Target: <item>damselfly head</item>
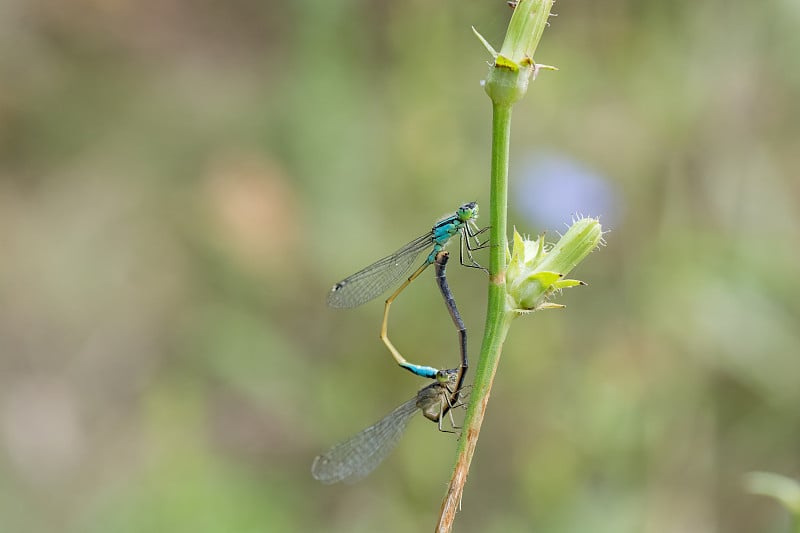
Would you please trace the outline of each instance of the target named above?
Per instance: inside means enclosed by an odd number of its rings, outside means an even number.
[[[442,370],[438,370],[435,377],[436,381],[440,384],[448,386],[456,383],[458,373],[458,369],[444,369]]]
[[[467,221],[476,219],[478,216],[478,206],[477,202],[470,202],[460,206],[457,210],[456,215],[460,220],[465,222]]]

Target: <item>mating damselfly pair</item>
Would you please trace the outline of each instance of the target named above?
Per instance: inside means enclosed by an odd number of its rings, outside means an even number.
[[[440,219],[430,231],[413,240],[392,254],[381,259],[334,285],[328,296],[328,303],[331,307],[348,308],[358,306],[373,299],[390,288],[406,273],[423,250],[430,250],[424,261],[386,300],[380,336],[394,358],[399,365],[417,375],[436,380],[431,384],[421,389],[415,397],[402,404],[378,422],[314,459],[312,475],[322,483],[351,482],[362,478],[375,469],[395,446],[412,416],[420,409],[429,420],[437,422],[441,432],[444,415],[450,413],[452,427],[456,428],[451,409],[458,404],[468,366],[466,329],[458,311],[446,278],[446,266],[449,256],[444,247],[454,237],[460,237],[460,263],[466,266],[483,269],[472,257],[472,252],[484,246],[477,237],[487,229],[478,229],[475,222],[478,215],[478,203],[472,202],[460,206],[453,215]],[[456,368],[440,370],[433,367],[409,363],[397,350],[388,338],[388,320],[389,308],[398,295],[431,264],[435,265],[437,284],[459,335],[460,366]]]

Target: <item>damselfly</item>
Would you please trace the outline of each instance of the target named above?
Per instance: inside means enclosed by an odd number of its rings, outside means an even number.
[[[458,368],[445,370],[423,367],[433,372],[436,382],[420,390],[414,398],[404,403],[378,422],[345,441],[335,446],[315,459],[311,469],[314,478],[326,484],[342,481],[353,482],[365,477],[385,459],[397,443],[408,423],[417,410],[422,410],[425,417],[438,423],[439,431],[447,431],[442,426],[442,419],[458,401],[468,367],[466,329],[457,308],[446,278],[446,267],[449,257],[448,251],[439,251],[434,260],[437,283],[452,319],[458,331],[461,363]],[[456,428],[455,423],[450,412],[451,425]]]
[[[415,397],[402,404],[376,423],[333,447],[325,453],[316,457],[312,465],[312,474],[315,479],[325,484],[341,482],[354,482],[366,476],[384,460],[396,445],[413,415],[420,409],[426,418],[438,423],[439,431],[447,431],[442,426],[442,418],[455,405],[450,403],[450,399],[457,391],[456,386],[460,372],[455,369],[451,369],[438,372],[436,382],[421,389]],[[451,414],[451,422],[455,427]]]
[[[478,229],[475,221],[478,215],[478,206],[476,202],[470,202],[459,207],[455,213],[438,221],[429,232],[413,240],[392,254],[381,259],[334,285],[328,294],[328,306],[340,308],[352,308],[371,300],[384,292],[406,273],[422,250],[431,249],[424,262],[386,299],[380,337],[399,365],[420,376],[431,378],[435,377],[435,369],[410,363],[401,355],[388,339],[388,320],[389,308],[398,295],[430,265],[435,262],[437,255],[453,237],[460,236],[460,263],[469,267],[485,269],[474,260],[471,252],[484,246],[477,237],[488,228]],[[470,263],[465,263],[464,259],[465,252]]]

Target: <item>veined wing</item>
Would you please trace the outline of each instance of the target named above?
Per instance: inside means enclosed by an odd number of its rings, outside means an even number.
[[[324,454],[316,457],[312,465],[312,474],[315,479],[325,484],[330,484],[343,481],[349,483],[354,482],[366,476],[380,464],[395,447],[408,423],[418,409],[416,397],[401,405],[375,424],[365,429],[347,440],[336,445]]]
[[[328,306],[336,308],[351,308],[356,307],[378,296],[398,281],[409,269],[422,250],[433,246],[430,231],[408,243],[392,254],[381,259],[339,282],[332,287],[328,295]]]

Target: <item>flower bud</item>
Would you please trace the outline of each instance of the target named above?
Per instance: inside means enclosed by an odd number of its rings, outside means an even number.
[[[581,218],[574,223],[555,245],[550,248],[545,246],[543,234],[534,240],[524,239],[515,229],[513,240],[513,249],[509,263],[506,278],[506,288],[508,299],[508,306],[511,310],[521,313],[550,308],[559,308],[564,306],[549,302],[548,298],[555,292],[562,289],[585,284],[581,281],[563,278],[568,273],[602,242],[602,227],[596,218]]]

